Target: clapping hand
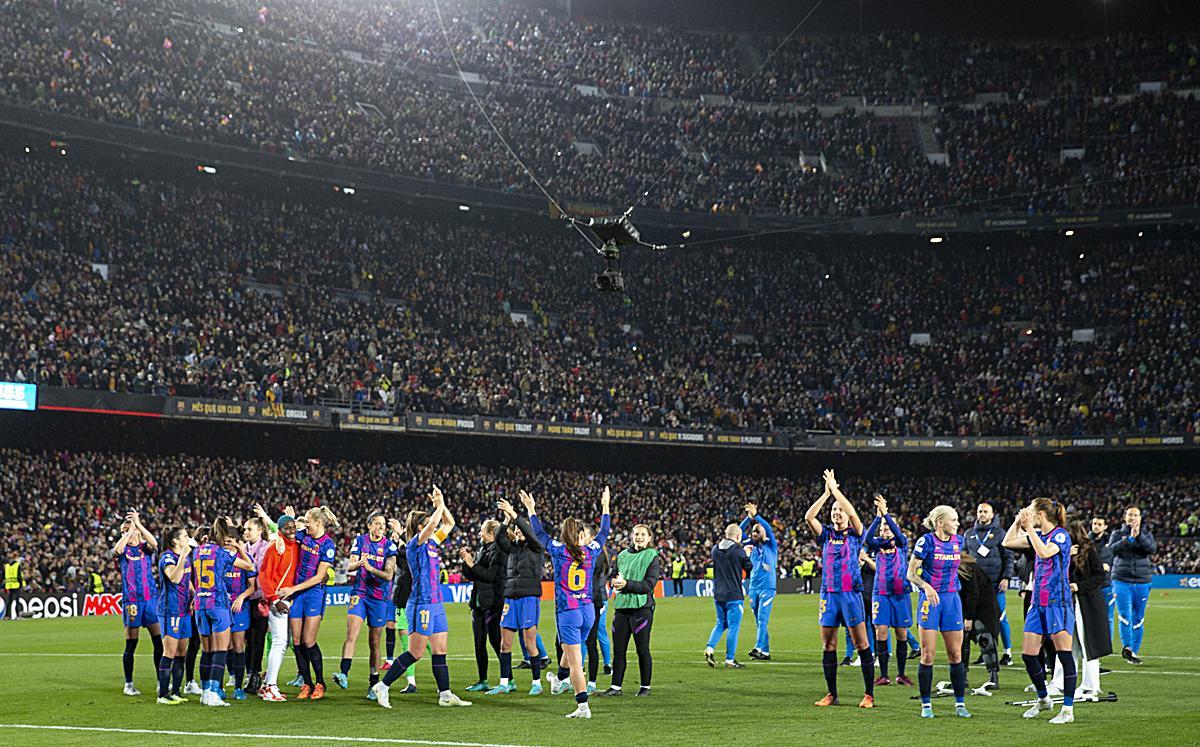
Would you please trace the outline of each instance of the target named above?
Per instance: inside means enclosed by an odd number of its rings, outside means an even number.
[[[518,495],[521,502],[530,516],[534,515],[535,511],[535,503],[533,498],[530,494],[523,490],[520,490]]]
[[[878,516],[883,517],[888,511],[887,501],[879,494],[874,495],[874,503]]]
[[[752,518],[757,515],[757,508],[756,504],[752,503],[748,503],[744,505],[744,509],[748,516]]]
[[[610,506],[611,496],[609,486],[606,485],[603,490],[601,500],[602,514],[606,514],[610,513]]]
[[[511,503],[507,499],[502,499],[498,501],[497,505],[501,512],[506,516],[509,521],[513,521],[517,518],[517,514]]]

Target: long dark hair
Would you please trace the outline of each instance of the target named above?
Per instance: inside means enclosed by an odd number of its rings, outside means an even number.
[[[405,522],[405,526],[406,540],[410,540],[420,534],[421,526],[427,519],[431,515],[427,512],[422,510],[414,509],[407,514]]]
[[[224,546],[228,540],[234,537],[234,526],[232,520],[226,516],[219,516],[214,520],[211,538],[213,543],[219,546]]]
[[[584,564],[584,554],[579,542],[579,536],[583,528],[583,524],[577,519],[573,517],[566,517],[562,522],[560,529],[560,539],[566,547],[569,554],[574,562],[578,564]]]
[[[1086,567],[1091,554],[1095,552],[1095,547],[1089,536],[1089,531],[1082,521],[1077,520],[1070,523],[1069,532],[1073,546],[1078,548],[1077,555],[1072,564],[1072,568],[1079,567]]]

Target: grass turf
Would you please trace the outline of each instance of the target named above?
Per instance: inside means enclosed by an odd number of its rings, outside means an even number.
[[[135,683],[144,694],[141,698],[123,697],[120,653],[123,647],[119,617],[0,622],[0,681],[5,683],[0,729],[6,744],[100,744],[146,742],[161,744],[262,741],[226,734],[309,735],[406,740],[419,744],[458,743],[525,745],[585,744],[590,746],[636,744],[689,745],[776,740],[822,744],[877,737],[891,744],[926,744],[956,732],[964,743],[1003,744],[1052,739],[1075,744],[1095,744],[1132,736],[1142,744],[1200,744],[1200,659],[1194,622],[1200,610],[1200,593],[1153,591],[1143,652],[1146,664],[1135,668],[1112,656],[1104,662],[1115,671],[1103,677],[1103,689],[1117,692],[1120,702],[1078,705],[1075,724],[1062,727],[1021,719],[1021,710],[1004,702],[1024,698],[1028,679],[1020,663],[1001,672],[1001,688],[994,697],[967,697],[974,720],[954,719],[952,697],[934,700],[936,719],[922,722],[910,688],[878,687],[875,711],[857,709],[862,683],[858,668],[840,668],[843,707],[816,710],[811,703],[824,694],[814,596],[779,596],[771,623],[773,663],[749,662],[740,672],[705,667],[701,651],[714,619],[711,599],[668,599],[659,601],[652,643],[655,659],[653,696],[634,699],[638,676],[632,645],[625,698],[593,700],[594,719],[582,723],[561,718],[574,707],[570,695],[527,697],[530,672],[517,671],[518,692],[500,697],[471,694],[476,706],[465,709],[438,708],[427,657],[417,665],[418,695],[393,695],[391,712],[364,699],[367,677],[365,630],[360,639],[349,690],[339,690],[329,676],[337,670],[345,618],[344,609],[331,609],[320,634],[330,692],[326,701],[268,704],[253,698],[224,709],[201,708],[196,701],[170,708],[154,704],[155,677],[145,633],[137,655]],[[450,664],[453,688],[460,693],[476,680],[468,611],[462,604],[446,606],[451,621]],[[12,728],[16,724],[202,732],[205,737]],[[753,643],[754,624],[748,612],[737,651],[742,658]],[[552,644],[553,607],[543,606],[544,638]],[[944,656],[939,652],[934,679],[949,679]],[[292,677],[295,662],[288,653],[281,679]],[[979,685],[982,669],[972,668],[971,682]],[[492,660],[491,680],[498,681],[498,664]],[[1008,609],[1021,609],[1014,594]]]

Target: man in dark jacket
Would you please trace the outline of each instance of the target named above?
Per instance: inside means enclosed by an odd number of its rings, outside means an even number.
[[[1102,592],[1107,609],[1108,627],[1111,634],[1116,606],[1115,594],[1112,584],[1112,568],[1114,560],[1113,550],[1107,545],[1110,538],[1107,533],[1108,525],[1106,518],[1099,516],[1094,516],[1091,521],[1091,530],[1089,537],[1097,551],[1104,570],[1104,579],[1102,587]]]
[[[997,632],[1000,627],[1001,614],[993,582],[973,555],[969,555],[970,560],[964,560],[959,567],[960,590],[959,594],[963,613],[965,633],[962,640],[962,662],[970,661],[970,649],[973,641],[979,644],[982,656],[976,663],[985,665],[989,674],[989,681],[993,687],[997,686],[1000,661],[996,645]]]
[[[999,630],[1000,642],[1003,648],[1000,664],[1006,666],[1011,665],[1011,633],[1006,610],[1006,594],[1009,584],[1009,579],[1013,577],[1013,554],[1001,544],[1006,531],[989,502],[981,502],[977,507],[975,525],[964,534],[966,553],[974,557],[979,567],[993,583],[1000,614]],[[983,663],[982,658],[974,663]]]
[[[1130,505],[1125,512],[1123,526],[1113,532],[1108,544],[1114,555],[1113,582],[1116,599],[1123,658],[1134,664],[1141,664],[1139,654],[1143,636],[1145,616],[1153,570],[1150,558],[1157,550],[1155,540],[1149,531],[1142,528],[1142,515],[1139,507]]]
[[[726,529],[723,538],[712,548],[713,580],[713,590],[717,619],[705,649],[705,659],[710,667],[716,667],[714,648],[724,633],[726,637],[726,650],[725,667],[735,669],[744,667],[734,659],[744,606],[744,592],[742,581],[753,570],[747,551],[741,547],[742,531],[738,524],[729,524]]]
[[[501,651],[500,621],[503,607],[503,591],[506,578],[507,557],[497,546],[496,535],[500,525],[495,519],[483,522],[479,535],[481,545],[474,555],[465,547],[460,550],[464,576],[474,582],[469,601],[472,617],[476,661],[479,678],[475,684],[466,689],[471,692],[483,692],[489,690],[488,673],[489,666],[487,647],[489,643],[499,658]]]

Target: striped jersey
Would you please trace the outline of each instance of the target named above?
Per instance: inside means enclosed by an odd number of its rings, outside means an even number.
[[[862,541],[861,536],[850,526],[843,530],[837,530],[831,525],[825,524],[818,539],[822,549],[822,579],[821,590],[825,592],[839,592],[862,591],[862,581],[859,557]]]
[[[583,558],[582,563],[573,559],[565,543],[551,538],[536,515],[530,515],[530,523],[535,535],[551,557],[555,590],[556,612],[578,609],[593,605],[592,592],[592,580],[596,559],[602,551],[610,532],[610,517],[606,513],[601,519],[599,531],[592,542],[580,548]]]
[[[231,604],[234,599],[244,593],[250,585],[250,580],[257,577],[257,571],[247,571],[232,565],[232,561],[238,556],[235,551],[225,548],[225,552],[231,557],[231,563],[226,573],[226,585],[229,599]]]
[[[118,561],[122,579],[123,603],[147,603],[157,599],[157,587],[154,577],[153,553],[147,542],[136,545],[128,544],[119,556]]]
[[[864,544],[868,552],[873,554],[876,565],[874,588],[874,594],[885,596],[898,595],[911,592],[911,585],[907,578],[907,556],[908,540],[889,514],[883,517],[894,536],[888,540],[880,539],[877,534],[881,523],[880,517],[876,517],[866,531],[864,537]]]
[[[389,558],[398,556],[398,547],[386,534],[378,541],[372,540],[368,532],[357,536],[351,555],[357,555],[367,564],[378,570],[383,570]],[[386,600],[390,599],[392,583],[370,573],[364,568],[358,568],[352,592],[356,595],[373,600]]]
[[[315,539],[303,529],[296,533],[296,540],[299,549],[295,581],[298,584],[308,580],[316,574],[320,564],[325,563],[333,564],[336,556],[336,548],[334,540],[327,534]],[[314,588],[326,586],[326,578],[323,577]]]
[[[412,584],[409,600],[409,604],[437,604],[443,602],[440,580],[440,544],[444,537],[440,530],[423,544],[419,544],[419,536],[412,537],[406,545],[406,557],[412,577]]]
[[[913,556],[922,560],[921,578],[939,593],[957,593],[960,588],[958,569],[965,542],[960,535],[952,535],[946,540],[939,539],[935,532],[929,532],[919,538],[915,545]]]
[[[1072,594],[1069,579],[1071,540],[1068,531],[1060,527],[1056,527],[1045,533],[1039,532],[1039,536],[1045,544],[1058,546],[1059,552],[1049,558],[1036,557],[1034,569],[1033,590],[1033,604],[1040,606],[1064,606],[1072,604]]]
[[[193,556],[192,567],[194,579],[196,610],[228,609],[230,597],[228,587],[228,574],[233,568],[233,557],[223,548],[211,542],[206,542],[197,548]]]
[[[158,568],[162,578],[162,591],[158,598],[158,610],[160,617],[173,617],[191,615],[190,605],[192,601],[192,558],[190,554],[184,558],[184,572],[178,583],[172,583],[167,575],[167,568],[176,565],[179,561],[179,556],[171,550],[165,550],[159,554]]]

